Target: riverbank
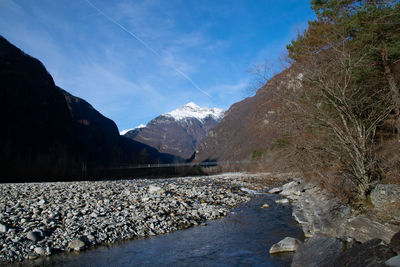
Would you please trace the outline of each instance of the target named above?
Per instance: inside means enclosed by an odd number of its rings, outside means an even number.
[[[294,179],[293,181],[271,191],[289,199],[292,206],[292,215],[301,226],[305,236],[309,238],[305,243],[298,248],[293,261],[292,266],[378,266],[383,266],[384,262],[400,253],[399,242],[400,236],[394,237],[396,233],[400,231],[399,210],[398,205],[400,201],[398,193],[400,189],[397,185],[378,185],[371,193],[371,202],[369,207],[362,209],[355,209],[339,200],[333,195],[319,188],[316,184],[299,179]]]
[[[267,174],[253,174],[232,173],[205,177],[194,177],[151,180],[147,179],[92,182],[34,183],[20,184],[0,184],[0,258],[1,262],[21,261],[27,259],[35,259],[41,256],[47,256],[63,251],[80,251],[98,245],[111,244],[118,241],[163,234],[197,225],[202,225],[208,220],[216,219],[226,215],[231,208],[241,203],[249,201],[250,197],[244,188],[259,189],[268,187],[285,180],[284,176],[278,179]]]

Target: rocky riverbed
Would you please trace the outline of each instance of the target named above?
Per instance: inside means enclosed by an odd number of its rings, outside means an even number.
[[[207,220],[216,219],[226,215],[233,206],[250,199],[247,188],[260,189],[280,181],[266,174],[259,174],[255,175],[236,173],[204,177],[196,177],[150,180],[151,179],[87,182],[33,183],[21,184],[0,184],[0,262],[20,261],[49,255],[62,251],[80,251],[95,245],[113,243],[117,241],[163,234],[196,225],[204,225]]]

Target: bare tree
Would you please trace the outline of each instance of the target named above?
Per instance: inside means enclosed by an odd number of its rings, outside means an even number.
[[[344,43],[336,44],[310,57],[306,63],[301,90],[297,92],[296,100],[289,102],[303,116],[312,140],[308,145],[307,152],[316,155],[313,159],[319,159],[321,165],[327,167],[337,164],[343,173],[354,185],[357,189],[357,199],[364,200],[375,181],[379,179],[378,163],[375,157],[375,149],[377,145],[375,137],[377,128],[390,113],[394,109],[391,105],[390,92],[386,87],[375,87],[371,78],[371,83],[365,83],[366,76],[362,73],[369,63],[358,48],[356,53]]]

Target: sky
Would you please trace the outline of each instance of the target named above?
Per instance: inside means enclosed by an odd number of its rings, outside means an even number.
[[[255,76],[250,70],[266,61],[274,73],[281,69],[280,59],[284,56],[286,45],[305,29],[308,20],[315,19],[308,0],[100,0],[0,0],[0,34],[28,54],[40,60],[45,66],[58,86],[87,101],[105,116],[115,121],[120,130],[128,129],[147,122],[159,115],[175,109],[189,102],[194,102],[200,106],[227,109],[233,104],[250,95],[249,90],[254,84]]]

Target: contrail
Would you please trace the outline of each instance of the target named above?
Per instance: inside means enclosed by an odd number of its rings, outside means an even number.
[[[109,21],[111,22],[120,28],[138,41],[154,54],[159,57],[162,58],[161,54],[159,53],[155,50],[148,44],[134,33],[130,31],[125,27],[106,14],[91,2],[89,0],[85,0],[90,6],[98,12]],[[209,97],[211,97],[211,95],[205,91],[200,88],[190,77],[180,70],[174,66],[171,67],[180,75],[190,83],[192,84],[194,88],[195,88]]]

